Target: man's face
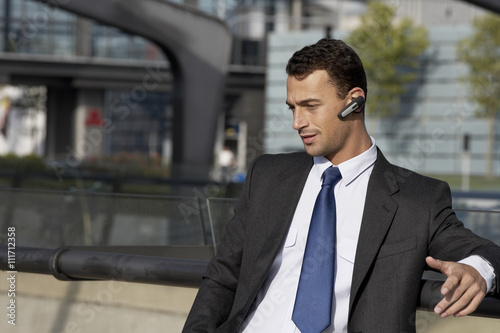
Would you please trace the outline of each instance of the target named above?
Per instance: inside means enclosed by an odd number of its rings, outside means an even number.
[[[349,122],[340,120],[337,115],[350,101],[349,96],[344,99],[340,99],[337,94],[337,89],[328,81],[329,77],[325,70],[316,70],[304,79],[299,80],[290,75],[287,80],[287,98],[286,102],[293,113],[293,128],[297,130],[303,142],[306,152],[312,156],[324,156],[333,162],[345,146],[349,137],[350,129]]]

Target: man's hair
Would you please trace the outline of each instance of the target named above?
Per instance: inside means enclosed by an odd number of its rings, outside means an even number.
[[[288,62],[286,69],[287,74],[301,80],[305,78],[313,72],[317,70],[326,70],[330,77],[330,81],[337,90],[338,97],[342,99],[346,97],[347,93],[356,86],[362,89],[367,96],[367,86],[366,75],[361,60],[352,48],[340,40],[324,38],[320,40],[315,44],[307,46],[295,52]]]

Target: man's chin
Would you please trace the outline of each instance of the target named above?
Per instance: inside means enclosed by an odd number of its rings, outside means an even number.
[[[321,152],[315,149],[314,149],[310,146],[304,145],[305,150],[307,154],[313,157],[316,157],[323,156],[325,155]]]

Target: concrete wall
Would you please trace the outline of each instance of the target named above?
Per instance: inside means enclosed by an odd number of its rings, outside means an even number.
[[[122,333],[156,332],[171,333],[180,332],[198,289],[161,286],[114,281],[94,281],[72,282],[60,281],[51,276],[25,273],[16,273],[16,317],[15,326],[8,323],[8,311],[9,302],[7,272],[0,272],[0,306],[3,310],[0,322],[0,331],[4,333],[102,333]]]

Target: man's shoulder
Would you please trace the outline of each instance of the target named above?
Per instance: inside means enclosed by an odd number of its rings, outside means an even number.
[[[391,182],[397,183],[397,187],[403,186],[404,187],[408,185],[412,187],[421,187],[419,186],[428,187],[433,187],[442,185],[447,183],[443,181],[436,178],[430,177],[404,167],[393,164],[386,159],[379,150],[379,152],[377,164],[379,165],[378,172],[379,176],[382,175],[385,180]]]
[[[426,183],[443,183],[444,181],[420,173],[400,166],[394,165],[392,165],[396,174],[402,175],[406,175],[408,177],[412,177],[417,182]]]
[[[305,152],[295,152],[291,153],[269,154],[261,155],[255,159],[249,169],[252,174],[257,174],[265,176],[265,178],[271,177],[275,177],[278,175],[284,176],[288,175],[301,174],[307,170],[309,170],[313,164],[313,158]]]
[[[260,155],[256,160],[260,162],[269,163],[288,163],[292,162],[299,163],[312,163],[312,157],[304,152],[293,152],[289,153],[267,154]]]

